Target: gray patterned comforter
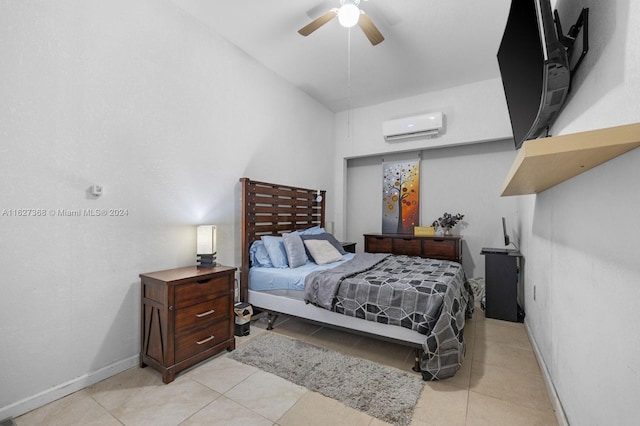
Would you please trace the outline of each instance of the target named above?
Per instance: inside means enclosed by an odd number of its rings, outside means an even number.
[[[357,255],[350,261],[327,270],[316,271],[311,273],[305,277],[305,300],[308,302],[330,310],[333,308],[337,290],[342,280],[357,273],[366,271],[372,268],[391,254],[380,253],[363,253]]]
[[[463,362],[465,352],[464,333],[465,317],[470,317],[473,312],[473,294],[460,264],[454,262],[415,257],[394,255],[385,258],[362,272],[345,273],[341,271],[340,281],[334,296],[332,310],[347,315],[373,321],[409,328],[425,335],[424,350],[420,362],[424,380],[438,380],[453,376]],[[311,279],[306,282],[307,288],[314,285]]]

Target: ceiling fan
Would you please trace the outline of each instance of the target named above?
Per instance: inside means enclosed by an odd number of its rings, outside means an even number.
[[[337,16],[340,23],[343,27],[349,28],[358,24],[371,43],[375,46],[385,39],[380,32],[363,10],[359,9],[360,0],[339,0],[340,8],[333,8],[305,26],[298,31],[302,36],[307,36],[319,28],[333,19]]]

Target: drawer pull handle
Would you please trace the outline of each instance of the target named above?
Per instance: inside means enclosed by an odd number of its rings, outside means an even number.
[[[214,339],[214,336],[212,335],[200,341],[196,342],[199,345],[201,345],[210,341]]]
[[[195,317],[201,318],[209,315],[214,313],[216,311],[213,309],[209,310],[209,311],[194,315],[197,316]]]
[[[212,280],[210,279],[212,278],[207,278],[209,279],[198,280],[197,283],[202,284],[206,283]]]

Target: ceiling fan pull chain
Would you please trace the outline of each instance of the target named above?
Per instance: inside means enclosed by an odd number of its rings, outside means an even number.
[[[348,97],[347,114],[347,138],[350,139],[351,137],[351,28],[348,28],[348,33],[347,66],[347,93]]]

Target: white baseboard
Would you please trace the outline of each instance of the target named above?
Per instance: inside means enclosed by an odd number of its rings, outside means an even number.
[[[93,372],[91,372],[42,392],[24,399],[5,407],[0,408],[0,419],[19,416],[63,397],[85,388],[128,369],[138,365],[139,355],[133,356],[116,362]]]
[[[567,419],[560,400],[558,396],[543,358],[538,346],[532,334],[527,322],[525,320],[525,327],[534,351],[537,360],[542,372],[543,376],[550,398],[552,406],[556,415],[559,426],[569,426],[569,423]]]

